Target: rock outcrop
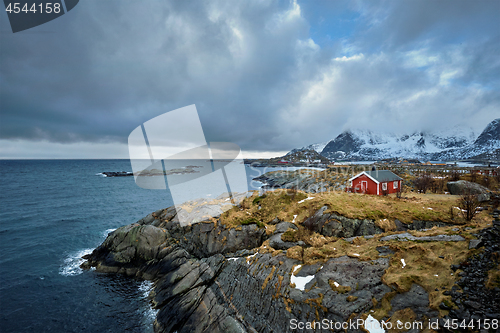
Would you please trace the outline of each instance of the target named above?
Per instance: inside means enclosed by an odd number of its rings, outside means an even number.
[[[490,200],[490,190],[482,185],[476,183],[463,180],[448,182],[447,187],[450,193],[454,195],[471,194],[477,195],[479,201],[483,202]]]
[[[319,233],[325,236],[344,237],[346,238],[356,236],[364,236],[382,233],[384,231],[376,226],[372,220],[362,219],[363,220],[355,219],[351,219],[332,213],[325,213],[328,207],[323,205],[315,214],[304,221],[304,226],[311,230]]]
[[[171,221],[160,221],[165,212],[156,212],[138,223],[120,228],[110,234],[103,244],[86,257],[85,267],[95,267],[98,272],[126,274],[156,281],[154,290],[150,294],[153,306],[159,310],[155,324],[156,332],[292,332],[289,321],[313,322],[319,316],[333,322],[347,322],[352,314],[366,311],[373,306],[373,298],[379,301],[391,289],[380,281],[390,262],[383,251],[379,259],[364,262],[346,256],[330,259],[325,264],[304,265],[296,259],[288,258],[286,254],[256,253],[241,250],[231,254],[244,256],[226,257],[221,254],[240,248],[256,247],[254,243],[247,243],[252,239],[262,237],[261,232],[254,238],[256,225],[243,226],[241,230],[234,230],[224,235],[233,237],[232,246],[213,248],[208,245],[213,243],[210,238],[219,239],[224,231],[210,223],[201,223],[185,229],[176,228]],[[281,236],[285,230],[297,228],[290,223],[284,222],[277,225],[275,236]],[[307,279],[304,287],[293,279]],[[343,287],[337,290],[331,288],[334,282]],[[173,233],[180,237],[178,242],[172,237]],[[330,332],[326,329],[317,331]],[[197,242],[196,246],[189,242]]]
[[[318,182],[315,176],[307,173],[283,171],[276,171],[274,172],[270,172],[253,179],[255,180],[264,183],[263,189],[275,189],[279,188],[286,189],[295,189],[310,193],[328,192],[329,184],[323,181]]]
[[[349,252],[320,260],[306,262],[303,256],[289,255],[295,249],[316,250],[302,241],[294,242],[283,240],[283,235],[306,228],[331,238],[377,235],[384,232],[372,220],[350,219],[331,212],[327,213],[325,205],[303,222],[303,226],[290,222],[273,221],[264,227],[256,223],[236,226],[228,226],[214,218],[183,227],[176,220],[177,211],[172,207],[154,212],[133,224],[119,228],[110,234],[102,244],[87,256],[83,268],[94,267],[97,272],[121,274],[154,281],[154,287],[149,296],[153,307],[159,310],[154,326],[156,332],[295,332],[292,323],[304,323],[324,320],[330,325],[318,327],[315,332],[345,331],[334,325],[363,318],[373,309],[380,311],[381,307],[390,305],[384,318],[398,316],[411,310],[412,318],[417,320],[438,319],[438,310],[429,308],[429,294],[423,287],[415,283],[404,292],[392,285],[385,285],[383,277],[394,262],[401,266],[400,259],[393,259],[398,248],[392,246],[402,236],[411,241],[464,241],[463,237],[456,235],[441,235],[424,238],[399,233],[380,240],[364,260]],[[365,240],[338,241],[338,246],[351,246],[358,249],[369,241]],[[348,328],[346,332],[360,332],[361,327]],[[422,222],[421,227],[432,227]],[[475,247],[483,246],[479,242]]]

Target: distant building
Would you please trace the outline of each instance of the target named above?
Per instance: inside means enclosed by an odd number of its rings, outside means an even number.
[[[350,179],[349,180],[351,184],[351,192],[378,195],[390,194],[393,193],[400,192],[403,179],[392,172],[388,170],[377,170],[373,171],[365,171],[358,174]]]

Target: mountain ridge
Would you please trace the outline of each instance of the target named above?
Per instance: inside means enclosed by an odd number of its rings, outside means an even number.
[[[500,148],[500,117],[489,123],[478,136],[471,128],[457,126],[437,131],[416,131],[410,134],[404,133],[384,133],[368,130],[358,130],[352,129],[344,131],[328,142],[313,144],[292,150],[286,155],[305,150],[314,150],[331,160],[377,160],[391,158],[410,158],[426,160],[460,160],[472,158],[479,156],[488,156],[495,150]]]

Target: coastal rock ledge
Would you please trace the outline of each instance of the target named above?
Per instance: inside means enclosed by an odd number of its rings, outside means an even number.
[[[344,255],[309,264],[290,254],[298,245],[286,250],[272,249],[269,239],[295,229],[294,223],[281,223],[270,233],[256,224],[228,227],[212,220],[183,227],[174,221],[175,209],[171,207],[153,213],[133,224],[121,227],[109,234],[105,241],[90,254],[84,257],[83,269],[95,268],[97,272],[119,274],[154,281],[154,287],[149,296],[152,306],[158,311],[154,326],[155,332],[292,332],[309,330],[297,330],[293,323],[310,323],[327,320],[330,326],[317,326],[314,332],[360,332],[362,328],[350,329],[337,329],[334,323],[340,324],[385,311],[385,317],[403,318],[406,313],[410,319],[426,322],[439,320],[439,309],[431,308],[429,302],[429,291],[416,283],[411,283],[404,289],[383,275],[391,269],[391,262],[401,262],[390,243],[380,242],[371,258],[360,258],[355,255]],[[341,239],[343,246],[357,246]],[[318,221],[319,213],[308,222]]]

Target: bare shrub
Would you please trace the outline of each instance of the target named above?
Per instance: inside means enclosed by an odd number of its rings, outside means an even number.
[[[429,188],[431,185],[433,181],[432,177],[428,174],[426,173],[421,176],[414,179],[413,182],[414,185],[417,190],[422,193],[426,193],[426,192]]]
[[[450,175],[451,181],[456,181],[460,180],[460,174],[457,169],[456,171],[455,169],[451,171]]]
[[[469,171],[470,177],[470,181],[472,182],[476,182],[477,180],[477,171],[472,169]]]
[[[487,175],[483,177],[483,179],[482,184],[486,187],[490,189],[491,189],[490,187],[492,184],[491,178]]]
[[[472,192],[472,188],[467,185],[460,197],[458,203],[459,208],[461,209],[462,215],[466,221],[470,221],[474,218],[477,213],[477,209],[480,205],[477,196]]]

